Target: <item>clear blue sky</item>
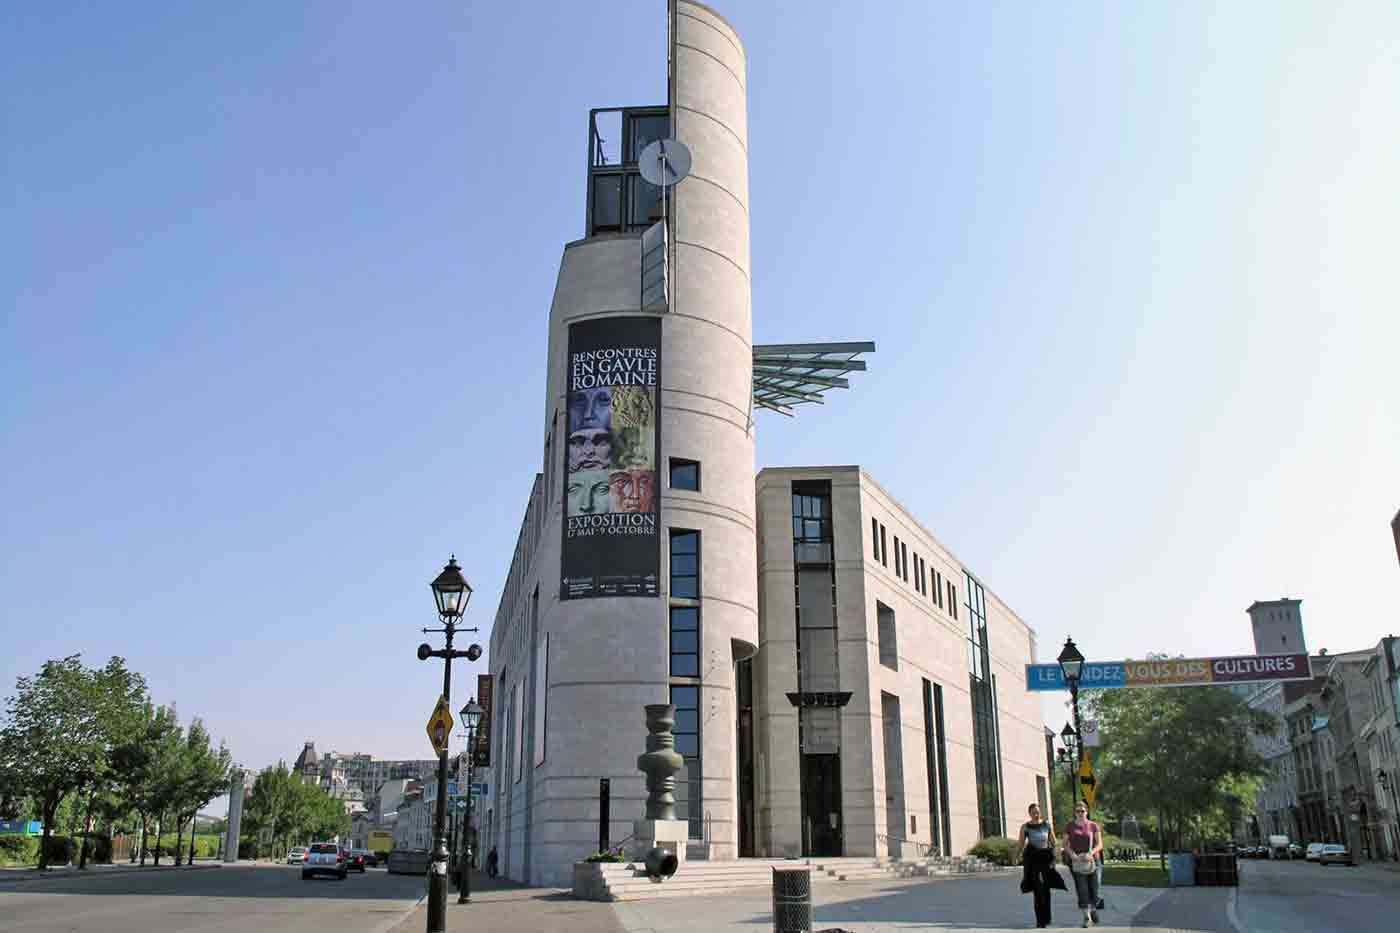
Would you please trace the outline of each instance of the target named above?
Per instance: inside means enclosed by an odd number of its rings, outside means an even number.
[[[0,495],[1,689],[53,656],[123,654],[183,716],[199,715],[251,767],[294,756],[307,738],[320,747],[423,758],[437,672],[412,656],[422,626],[434,623],[427,583],[453,551],[478,589],[470,617],[489,627],[541,448],[546,317],[562,244],[581,235],[588,107],[664,102],[663,3],[8,3],[0,13]],[[1255,598],[1302,597],[1311,647],[1359,648],[1400,627],[1399,571],[1387,523],[1400,505],[1400,334],[1395,217],[1400,198],[1400,7],[1393,3],[1011,4],[721,3],[749,47],[755,340],[875,339],[880,349],[854,390],[792,421],[760,415],[760,464],[862,463],[1037,630],[1047,659],[1070,632],[1093,658],[1248,651],[1246,607]],[[334,683],[344,702],[312,701]]]

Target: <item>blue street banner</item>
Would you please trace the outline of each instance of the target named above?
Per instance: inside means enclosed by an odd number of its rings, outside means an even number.
[[[1122,662],[1085,662],[1081,672],[1081,687],[1094,689],[1121,688],[1127,685],[1127,676],[1126,665]],[[1059,691],[1068,689],[1058,664],[1037,664],[1026,666],[1027,689],[1031,691]]]
[[[1087,689],[1103,689],[1141,687],[1190,686],[1254,682],[1307,680],[1312,676],[1309,657],[1305,652],[1292,654],[1191,658],[1166,658],[1112,662],[1087,662],[1083,664],[1080,687]],[[1058,664],[1026,665],[1027,689],[1031,691],[1068,690]]]

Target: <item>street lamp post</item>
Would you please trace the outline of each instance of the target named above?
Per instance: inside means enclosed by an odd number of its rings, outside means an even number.
[[[465,904],[470,902],[471,839],[472,794],[471,787],[474,765],[475,735],[478,724],[483,713],[483,710],[474,697],[460,712],[466,727],[466,756],[467,768],[465,785],[467,789],[465,816],[460,837],[460,848],[458,862],[460,869],[458,904]]]
[[[481,647],[474,643],[466,650],[456,650],[452,648],[454,636],[458,631],[477,632],[476,628],[458,628],[457,623],[462,619],[472,591],[453,555],[442,571],[431,583],[439,618],[443,626],[439,629],[423,629],[424,633],[437,632],[445,634],[445,647],[435,651],[426,642],[418,647],[417,656],[421,661],[437,656],[445,661],[442,694],[444,702],[450,701],[452,659],[463,657],[475,662],[481,655]],[[438,765],[437,798],[434,815],[434,846],[429,867],[429,889],[426,933],[446,933],[446,902],[448,890],[447,866],[449,858],[446,833],[446,813],[448,805],[448,735],[443,735]]]
[[[1078,768],[1077,747],[1077,738],[1073,727],[1067,722],[1060,735],[1063,744],[1061,760],[1065,764],[1068,776],[1070,795],[1071,808],[1078,797],[1077,790],[1077,772]]]
[[[1075,749],[1076,753],[1075,762],[1076,767],[1080,766],[1084,752],[1079,702],[1079,689],[1084,657],[1077,648],[1071,638],[1067,638],[1065,645],[1057,659],[1064,679],[1071,693],[1073,716],[1073,734],[1076,738]],[[1072,799],[1077,799],[1082,795],[1072,794]]]

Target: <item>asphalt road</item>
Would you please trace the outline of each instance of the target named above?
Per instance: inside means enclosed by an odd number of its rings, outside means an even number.
[[[323,929],[346,933],[384,933],[399,924],[425,891],[422,876],[391,875],[381,869],[370,869],[363,875],[354,872],[343,882],[333,878],[302,880],[297,867],[239,865],[186,871],[115,872],[94,877],[56,878],[0,883],[0,930],[39,933],[180,933],[187,931],[215,931],[219,933],[296,933]]]
[[[1242,883],[1230,916],[1238,933],[1311,933],[1348,932],[1395,929],[1400,922],[1400,872],[1374,865],[1322,867],[1313,862],[1295,861],[1248,861],[1243,863]]]

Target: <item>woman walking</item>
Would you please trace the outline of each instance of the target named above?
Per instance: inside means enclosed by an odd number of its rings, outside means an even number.
[[[1028,809],[1029,820],[1022,824],[1018,838],[1018,859],[1023,865],[1022,893],[1032,893],[1037,928],[1046,928],[1051,921],[1051,888],[1065,890],[1066,886],[1054,866],[1056,840],[1052,825],[1043,819],[1038,804],[1031,804]]]
[[[1078,905],[1083,913],[1082,928],[1098,923],[1097,903],[1098,897],[1097,860],[1102,851],[1102,837],[1097,824],[1088,819],[1087,805],[1082,800],[1075,805],[1075,817],[1066,828],[1066,848],[1070,858],[1070,865],[1077,893]]]

